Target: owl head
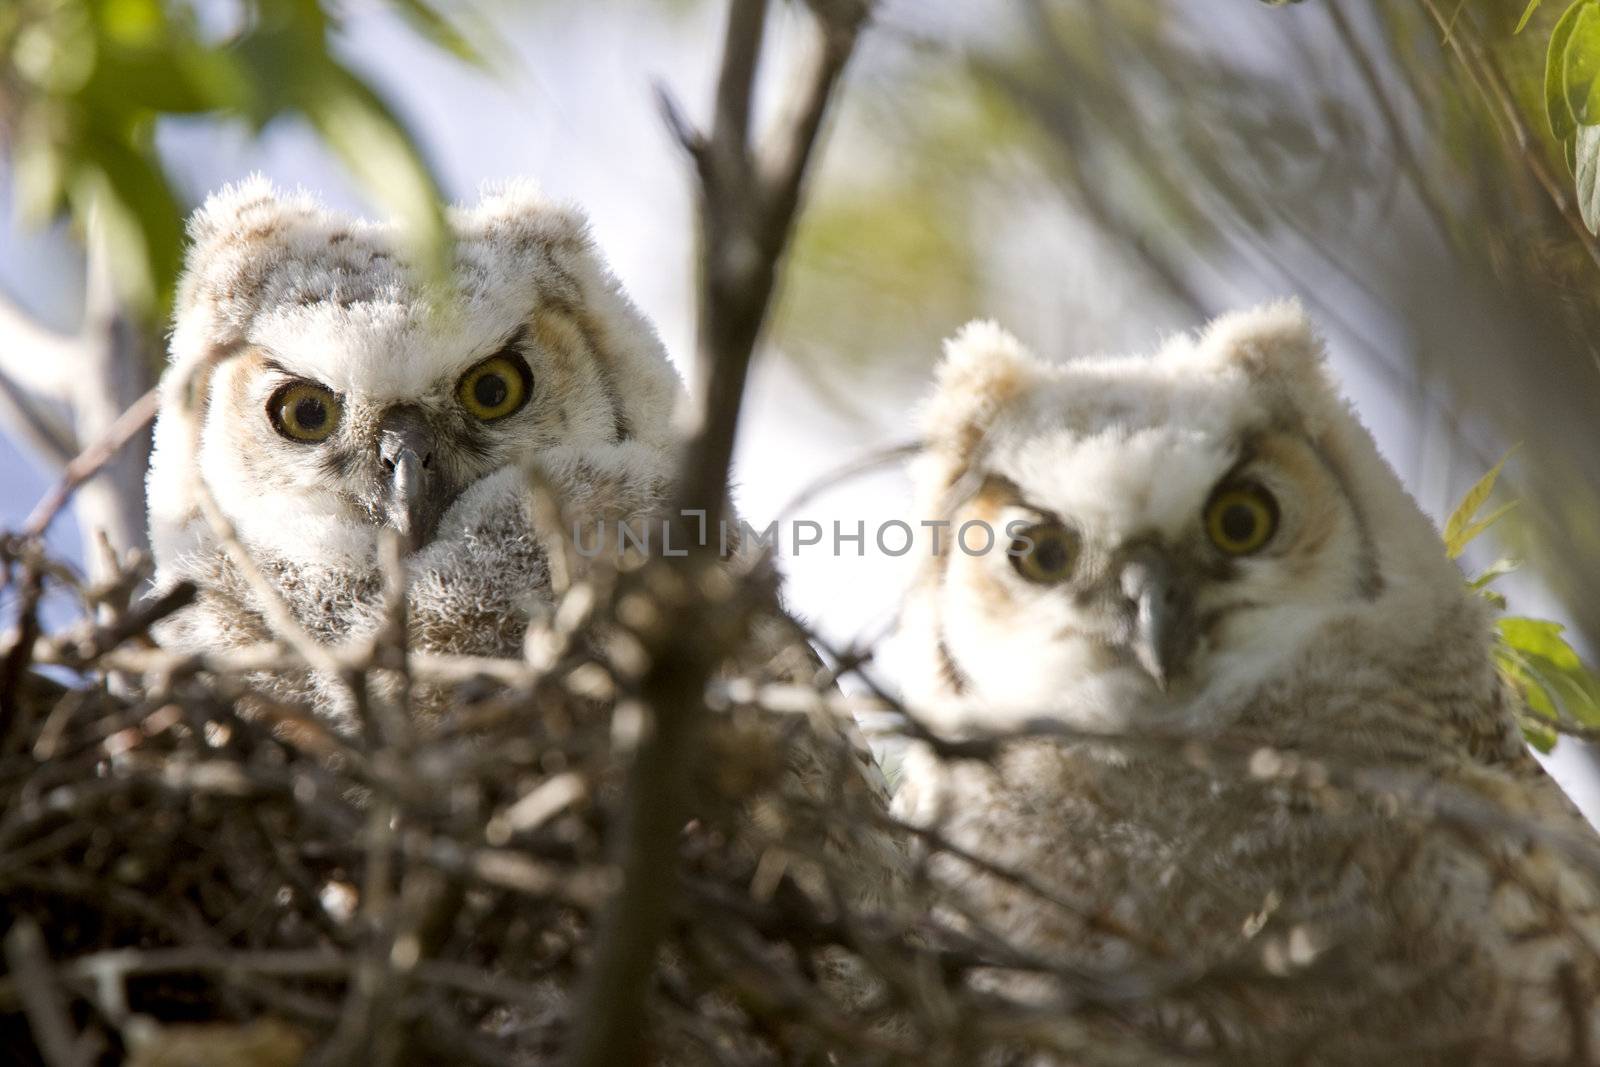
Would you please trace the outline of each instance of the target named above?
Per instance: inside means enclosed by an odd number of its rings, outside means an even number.
[[[1253,691],[1284,677],[1326,640],[1367,640],[1393,649],[1420,646],[1443,605],[1469,601],[1435,531],[1390,470],[1325,370],[1321,343],[1297,304],[1281,304],[1219,318],[1197,336],[1175,337],[1153,356],[1042,363],[992,323],[971,324],[951,342],[924,420],[925,450],[915,470],[921,519],[942,543],[932,547],[905,625],[925,659],[923,691],[912,694],[963,722],[979,715],[988,727],[1053,716],[1082,727],[1122,729],[1155,722],[1200,726],[1220,723]]]
[[[449,212],[456,259],[452,285],[443,289],[425,285],[395,225],[360,221],[326,209],[305,194],[285,195],[255,178],[215,194],[192,218],[149,485],[157,561],[191,550],[206,536],[193,485],[198,472],[247,545],[282,557],[329,560],[370,554],[378,529],[393,526],[413,548],[427,543],[453,500],[487,473],[556,447],[627,443],[666,448],[679,383],[658,339],[603,265],[576,210],[551,203],[527,184],[491,188],[476,205]]]

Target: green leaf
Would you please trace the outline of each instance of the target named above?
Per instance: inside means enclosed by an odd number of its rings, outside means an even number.
[[[1448,555],[1453,559],[1459,557],[1467,544],[1510,510],[1514,503],[1503,506],[1484,519],[1475,521],[1478,512],[1489,498],[1506,462],[1516,449],[1511,449],[1469,489],[1447,520],[1443,535]]]
[[[340,68],[330,68],[320,90],[303,101],[306,113],[331,148],[335,150],[367,191],[399,220],[419,266],[431,282],[443,282],[448,275],[451,253],[449,235],[443,212],[442,197],[431,172],[398,120],[366,85]]]
[[[1543,0],[1530,0],[1514,29],[1513,33],[1518,34],[1525,28],[1532,16],[1541,4]]]
[[[1514,500],[1506,503],[1497,508],[1482,519],[1469,524],[1459,531],[1457,540],[1460,547],[1450,555],[1454,559],[1465,547],[1516,507],[1519,502]]]
[[[1543,754],[1549,754],[1554,748],[1559,738],[1559,733],[1553,728],[1543,723],[1531,720],[1525,718],[1519,722],[1523,736],[1526,742]]]
[[[1518,616],[1508,616],[1497,620],[1497,627],[1502,638],[1509,647],[1521,652],[1538,655],[1562,667],[1581,667],[1581,662],[1562,636],[1565,627],[1557,622]]]
[[[1579,126],[1600,124],[1600,5],[1589,3],[1581,9],[1564,48],[1562,77],[1566,104],[1573,119]]]
[[[481,69],[488,69],[490,64],[480,49],[461,32],[454,23],[446,18],[428,0],[392,0],[396,9],[418,35],[467,63]]]
[[[1600,233],[1600,125],[1585,125],[1578,128],[1574,146],[1572,163],[1574,168],[1576,197],[1581,217],[1590,234]]]
[[[1586,725],[1600,724],[1600,681],[1585,666],[1563,635],[1565,629],[1554,621],[1515,617],[1499,619],[1500,648],[1497,660],[1503,672],[1520,690],[1532,712],[1558,722],[1573,722]]]
[[[1574,0],[1553,28],[1546,54],[1545,87],[1546,115],[1553,137],[1570,150],[1570,142],[1575,135],[1576,125],[1567,102],[1565,64],[1567,47],[1581,12],[1597,0]]]
[[[1501,557],[1490,564],[1469,582],[1469,588],[1476,590],[1483,590],[1498,578],[1516,571],[1521,565],[1521,561],[1507,557]]]
[[[87,220],[92,216],[99,218],[108,239],[112,273],[123,301],[159,319],[165,318],[180,265],[183,239],[183,213],[165,175],[152,156],[138,152],[116,137],[92,133],[83,144],[84,154],[68,191],[76,217]]]

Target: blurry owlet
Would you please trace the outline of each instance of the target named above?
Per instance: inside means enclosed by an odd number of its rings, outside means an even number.
[[[972,325],[951,343],[928,414],[918,477],[921,520],[949,523],[914,592],[905,632],[916,659],[911,707],[941,736],[1025,735],[988,761],[938,757],[924,744],[909,755],[896,808],[910,820],[940,827],[946,840],[1024,877],[1008,878],[947,853],[929,859],[949,915],[1030,955],[989,985],[1047,1009],[1008,1032],[1050,1062],[1101,1062],[1081,1052],[1085,1025],[1108,1040],[1140,1039],[1148,1052],[1206,1053],[1225,1063],[1600,1063],[1600,855],[1593,832],[1525,750],[1491,657],[1491,619],[1324,370],[1321,344],[1295,304],[1227,316],[1149,357],[1044,364],[991,324]]]
[[[450,212],[457,266],[452,291],[427,290],[406,262],[394,227],[344,218],[304,195],[285,196],[257,178],[214,195],[193,218],[148,486],[158,584],[192,579],[202,596],[161,633],[165,643],[194,651],[254,644],[272,636],[257,598],[222,549],[196,490],[200,475],[238,537],[312,637],[333,646],[374,629],[381,580],[376,561],[380,529],[395,529],[409,549],[412,641],[420,649],[484,655],[517,654],[531,601],[548,589],[546,546],[529,512],[528,465],[534,464],[579,530],[647,513],[663,494],[672,441],[669,419],[681,386],[653,330],[621,291],[592,246],[582,216],[517,183],[491,191],[475,206]]]

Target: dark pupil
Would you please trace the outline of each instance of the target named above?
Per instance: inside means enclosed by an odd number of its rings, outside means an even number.
[[[323,427],[327,420],[328,414],[325,402],[317,397],[306,396],[295,402],[292,409],[293,421],[299,427],[313,432]]]
[[[508,396],[507,384],[500,375],[491,373],[480,376],[473,384],[473,396],[477,403],[486,408],[492,409],[500,406]]]
[[[1231,542],[1247,542],[1253,538],[1257,527],[1257,516],[1254,510],[1247,505],[1237,503],[1228,506],[1224,511],[1221,520],[1221,528],[1225,538]]]
[[[1055,537],[1046,537],[1039,540],[1035,548],[1034,555],[1035,564],[1042,572],[1056,573],[1065,567],[1067,560],[1066,548],[1060,539]]]

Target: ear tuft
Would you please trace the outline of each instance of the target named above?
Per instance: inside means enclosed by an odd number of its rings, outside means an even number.
[[[610,381],[616,382],[624,411],[617,429],[620,439],[635,439],[659,448],[675,445],[677,437],[671,421],[683,388],[652,325],[625,294],[590,235],[587,218],[578,206],[549,198],[532,180],[518,179],[483,186],[478,203],[452,213],[461,252],[480,261],[490,276],[537,278],[538,305],[578,318],[578,331]]]
[[[200,250],[223,241],[248,244],[270,241],[289,220],[319,213],[323,208],[316,200],[303,192],[285,196],[270,181],[258,173],[241,181],[228,185],[210,195],[201,207],[192,214],[186,226],[191,245],[191,258]]]
[[[302,191],[285,195],[263,176],[255,175],[213,193],[186,223],[189,242],[177,298],[177,316],[180,327],[191,312],[204,307],[207,320],[215,320],[213,339],[225,343],[242,328],[255,307],[259,290],[272,270],[305,236],[306,230],[336,232],[340,226],[355,223],[329,212],[316,198]]]
[[[965,326],[944,345],[944,357],[936,373],[936,388],[924,410],[921,422],[926,447],[956,457],[969,458],[975,454],[989,425],[1010,400],[1031,384],[1040,365],[1015,337],[992,321],[975,321]]]
[[[454,213],[457,229],[464,235],[474,234],[497,240],[509,240],[514,243],[587,250],[589,243],[587,220],[581,211],[573,205],[555,200],[544,193],[538,183],[528,178],[513,178],[485,183],[480,187],[478,202],[474,205],[458,208]]]
[[[1221,316],[1207,325],[1193,351],[1199,358],[1221,366],[1237,367],[1274,404],[1286,406],[1298,414],[1313,432],[1318,432],[1330,407],[1339,403],[1337,393],[1326,372],[1324,342],[1297,299],[1289,299]]]
[[[1199,347],[1241,366],[1251,377],[1259,379],[1282,375],[1296,376],[1309,372],[1320,376],[1324,353],[1323,342],[1297,299],[1287,299],[1247,310],[1234,312],[1218,317],[1206,327]]]

